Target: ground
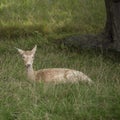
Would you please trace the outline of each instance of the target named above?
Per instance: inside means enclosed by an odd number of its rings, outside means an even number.
[[[71,50],[62,44],[60,48],[57,45],[56,39],[75,34],[83,33],[81,34],[90,33],[98,33],[104,27],[105,19],[104,5],[103,0],[99,1],[93,0],[84,0],[84,2],[81,0],[65,0],[57,1],[51,0],[52,4],[48,4],[50,0],[43,1],[23,0],[16,2],[16,0],[1,0],[0,5],[0,11],[1,15],[0,22],[0,30],[3,32],[0,32],[0,120],[69,120],[118,120],[120,117],[119,111],[120,111],[120,66],[120,60],[119,53],[115,53],[110,51],[106,53],[102,51],[88,50],[83,50],[79,51],[73,49]],[[94,85],[90,86],[86,84],[59,84],[59,85],[40,83],[36,83],[31,81],[26,78],[25,67],[21,57],[15,48],[16,47],[27,50],[33,48],[35,44],[38,46],[37,51],[35,56],[34,67],[35,70],[46,68],[61,67],[75,69],[83,72],[89,76],[94,82]],[[79,6],[78,1],[80,4]]]
[[[0,103],[0,120],[6,120],[10,119],[27,120],[48,119],[53,120],[80,119],[85,119],[89,120],[96,119],[100,119],[104,120],[111,119],[117,120],[120,116],[119,113],[120,109],[120,105],[119,101],[120,97],[120,82],[119,84],[120,67],[119,62],[117,62],[118,57],[111,59],[112,53],[109,57],[105,57],[102,53],[97,53],[94,51],[84,51],[78,52],[70,51],[66,49],[61,50],[57,48],[54,44],[47,42],[43,42],[45,39],[38,36],[34,38],[20,39],[8,41],[1,41],[0,48],[1,52],[0,53],[1,72],[0,73],[0,98],[1,96]],[[35,57],[34,66],[35,69],[47,68],[56,67],[63,67],[70,68],[82,71],[89,76],[93,80],[95,84],[91,86],[84,84],[64,84],[56,85],[52,84],[36,83],[27,80],[25,73],[25,67],[21,57],[18,53],[14,47],[19,47],[23,49],[29,49],[33,48],[34,43],[38,45],[38,49]],[[42,44],[40,41],[41,38],[42,40]]]

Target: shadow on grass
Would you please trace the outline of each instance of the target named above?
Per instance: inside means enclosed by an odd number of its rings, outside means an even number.
[[[5,39],[3,38],[9,39],[24,38],[33,37],[37,35],[37,34],[44,35],[42,36],[47,35],[48,35],[49,31],[46,31],[46,29],[44,25],[35,25],[37,26],[30,25],[32,26],[28,25],[30,26],[16,26],[8,27],[0,28],[0,40]],[[66,51],[80,53],[84,53],[82,54],[87,53],[91,54],[93,53],[98,56],[101,55],[102,55],[104,59],[108,60],[112,60],[110,61],[115,62],[120,63],[120,53],[116,51],[112,50],[107,50],[97,49],[99,48],[95,49],[80,49],[79,47],[71,46],[67,46],[63,44],[61,44],[61,40],[65,39],[69,36],[72,36],[73,34],[70,35],[70,33],[67,37],[67,35],[62,34],[64,35],[59,39],[56,39],[52,36],[50,39],[55,39],[51,41],[49,42],[52,42],[51,46],[54,45],[57,49]],[[62,28],[59,28],[59,30],[62,30]],[[57,29],[56,31],[58,32]]]
[[[58,41],[54,41],[58,48],[58,49],[68,52],[75,53],[73,52],[80,54],[86,54],[98,56],[102,55],[102,56],[104,60],[108,60],[114,63],[120,63],[120,52],[113,50],[106,49],[105,51],[105,49],[97,48],[91,48],[87,49],[87,48],[82,49],[79,47],[71,46],[67,46],[63,44],[61,44],[61,40],[56,40]]]
[[[22,38],[36,35],[38,33],[44,34],[43,35],[47,33],[47,31],[45,31],[44,25],[35,25],[37,26],[30,25],[32,26],[13,26],[0,28],[0,39],[7,38],[7,39],[16,38],[22,37]]]
[[[1,27],[0,30],[0,40],[5,39],[11,39],[24,38],[33,37],[37,35],[44,36],[45,36],[49,39],[52,39],[53,41],[59,38],[60,39],[64,39],[62,38],[68,37],[73,35],[77,35],[80,33],[76,31],[78,30],[72,31],[70,30],[74,28],[71,28],[71,27],[67,25],[60,27],[54,28],[56,29],[45,26],[47,25],[42,25],[42,24],[40,25],[32,25],[16,26],[11,26]]]

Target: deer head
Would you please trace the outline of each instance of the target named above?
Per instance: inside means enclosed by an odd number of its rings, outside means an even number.
[[[22,57],[22,58],[24,61],[25,65],[27,68],[32,66],[34,58],[35,53],[37,48],[37,45],[35,45],[35,47],[31,50],[27,51],[21,50],[23,49],[16,48]]]

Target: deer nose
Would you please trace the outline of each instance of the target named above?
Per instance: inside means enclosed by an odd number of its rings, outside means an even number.
[[[26,64],[26,66],[27,68],[31,66],[31,64]]]

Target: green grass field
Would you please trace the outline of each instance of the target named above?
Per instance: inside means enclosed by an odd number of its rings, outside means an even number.
[[[115,54],[112,52],[108,52],[108,55],[98,52],[94,51],[71,51],[63,46],[62,49],[58,49],[57,45],[51,42],[53,37],[55,39],[61,37],[74,34],[97,33],[103,28],[105,21],[104,4],[103,0],[99,1],[93,0],[84,0],[84,2],[80,0],[22,0],[18,1],[16,0],[1,0],[0,3],[0,15],[1,13],[0,22],[1,39],[0,44],[0,120],[119,120],[120,118],[120,59],[119,54]],[[56,67],[63,67],[70,68],[82,71],[90,77],[95,83],[94,85],[90,86],[86,84],[59,84],[59,85],[40,83],[36,83],[31,81],[26,78],[25,67],[21,58],[18,53],[14,47],[25,49],[32,49],[36,43],[38,46],[33,67],[37,70],[38,69]],[[28,36],[30,37],[23,37]]]
[[[105,12],[104,1],[102,0],[98,1],[94,0],[84,0],[84,2],[81,0],[18,0],[20,1],[14,0],[0,0],[0,16],[1,14],[0,21],[0,36],[10,38],[8,37],[19,36],[26,36],[32,34],[36,34],[37,32],[41,32],[41,33],[46,35],[50,34],[62,34],[64,33],[69,34],[80,33],[84,34],[89,32],[90,33],[97,33],[102,30],[105,22]]]

